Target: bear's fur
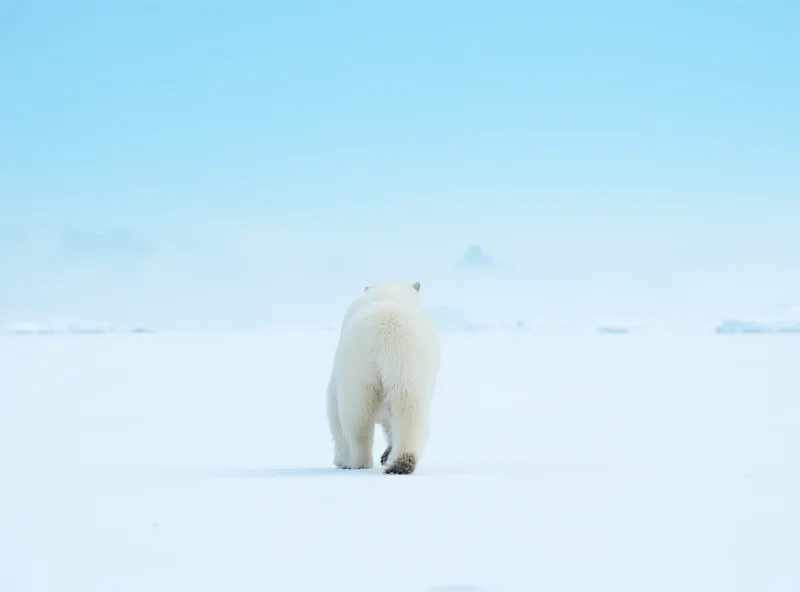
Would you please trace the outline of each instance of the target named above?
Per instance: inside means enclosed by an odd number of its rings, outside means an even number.
[[[430,406],[438,374],[440,354],[439,337],[434,323],[423,310],[419,296],[420,285],[386,281],[364,289],[364,293],[351,304],[344,316],[327,392],[327,413],[334,446],[334,465],[346,469],[367,469],[373,466],[373,443],[376,422],[381,424],[387,439],[387,449],[380,458],[387,474],[409,474],[414,472],[427,436]]]

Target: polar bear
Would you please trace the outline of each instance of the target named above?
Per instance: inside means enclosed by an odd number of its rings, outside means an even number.
[[[414,472],[427,436],[430,406],[436,382],[440,360],[439,336],[434,323],[421,307],[419,282],[412,285],[395,281],[383,281],[366,289],[350,306],[344,316],[327,391],[327,413],[334,446],[334,466],[345,469],[368,469],[373,467],[372,455],[375,425],[381,423],[387,440],[387,448],[380,458],[386,474],[409,474]]]

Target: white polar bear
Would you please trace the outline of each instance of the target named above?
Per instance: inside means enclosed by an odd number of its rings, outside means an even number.
[[[375,425],[381,423],[387,439],[387,448],[381,457],[381,464],[386,464],[386,474],[411,474],[415,469],[427,434],[430,408],[440,363],[439,337],[435,325],[422,308],[419,295],[420,283],[411,285],[393,281],[387,281],[365,288],[364,293],[351,304],[344,317],[327,392],[327,413],[334,444],[334,463],[338,468],[367,469],[373,466],[372,456]]]

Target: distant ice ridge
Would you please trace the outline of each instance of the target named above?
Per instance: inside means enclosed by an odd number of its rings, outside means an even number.
[[[630,333],[630,329],[626,327],[616,326],[604,326],[602,327],[598,327],[596,331],[599,334],[612,334],[619,335],[626,334]]]
[[[726,319],[716,327],[716,332],[722,334],[783,334],[787,333],[800,334],[800,305],[779,307],[770,311],[766,314],[752,315]]]
[[[623,336],[631,334],[800,334],[800,307],[796,306],[770,310],[767,314],[738,314],[736,310],[729,316],[707,314],[699,317],[649,318],[587,316],[563,317],[538,316],[534,314],[519,318],[499,312],[495,315],[475,318],[461,307],[440,303],[425,308],[441,333],[464,333],[505,332],[514,333],[531,332],[541,335],[574,335]],[[25,335],[93,335],[116,334],[238,332],[252,333],[273,332],[305,333],[312,332],[339,332],[340,319],[301,322],[291,321],[246,327],[205,327],[192,324],[176,325],[114,325],[110,323],[68,319],[58,319],[53,321],[0,322],[0,334]]]
[[[722,334],[774,334],[791,333],[800,334],[800,321],[751,321],[730,319],[724,321],[716,328],[716,332]]]
[[[454,269],[459,270],[495,269],[501,267],[495,260],[493,256],[488,253],[484,248],[477,244],[473,244],[467,249],[456,263]]]
[[[499,320],[479,322],[473,320],[460,309],[446,306],[435,306],[427,309],[438,330],[443,333],[481,333],[489,331],[512,332],[535,332],[541,334],[582,334],[594,332],[600,334],[626,334],[632,331],[629,326],[612,324],[599,326],[584,322],[570,323],[542,319],[534,321],[520,319],[504,321]],[[155,327],[135,326],[123,328],[106,323],[68,322],[33,322],[28,321],[11,323],[0,329],[0,333],[24,336],[128,334],[220,332],[214,329],[170,326]],[[221,329],[222,332],[269,333],[279,332],[304,333],[321,331],[326,332],[339,332],[340,321],[331,321],[326,323],[277,323],[250,329],[235,328]]]
[[[9,328],[11,333],[18,335],[62,335],[66,334],[83,335],[92,335],[114,333],[152,333],[154,331],[145,327],[136,327],[129,329],[120,330],[108,323],[100,323],[65,321],[57,321],[50,323],[29,322],[27,321],[12,323]]]

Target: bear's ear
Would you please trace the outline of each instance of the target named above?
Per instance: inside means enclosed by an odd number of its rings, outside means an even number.
[[[418,292],[420,291],[420,286],[421,288],[420,282],[415,282],[412,287]]]

